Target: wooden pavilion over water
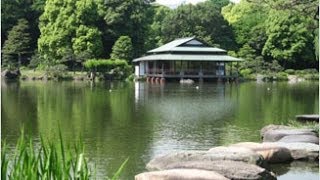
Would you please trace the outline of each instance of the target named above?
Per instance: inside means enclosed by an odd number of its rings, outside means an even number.
[[[238,74],[237,72],[232,71],[232,62],[239,62],[243,60],[234,57],[228,56],[226,51],[222,49],[212,47],[201,40],[194,37],[185,38],[177,39],[162,46],[147,52],[147,55],[133,60],[135,64],[135,75],[138,77],[146,77],[149,79],[157,79],[161,80],[170,79],[197,79],[201,80],[206,79],[232,79],[237,78]],[[229,68],[225,67],[229,64]]]

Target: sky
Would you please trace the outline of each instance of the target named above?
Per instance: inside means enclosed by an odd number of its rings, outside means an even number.
[[[187,4],[189,3],[194,4],[205,1],[206,0],[156,0],[157,3],[167,6],[171,8],[175,8],[181,4],[183,3]],[[232,0],[230,1],[236,2],[240,1],[238,0]]]

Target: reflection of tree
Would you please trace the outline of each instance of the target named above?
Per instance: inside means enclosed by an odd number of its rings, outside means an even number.
[[[317,83],[297,84],[293,85],[286,83],[265,83],[261,84],[251,83],[243,83],[237,89],[233,89],[233,91],[239,91],[238,96],[230,96],[238,102],[237,107],[236,116],[234,120],[234,125],[243,128],[256,129],[258,130],[265,125],[273,123],[277,124],[286,123],[289,119],[293,119],[296,114],[301,114],[318,113],[318,87]]]
[[[2,121],[1,131],[4,138],[11,138],[15,136],[20,133],[21,127],[24,126],[25,132],[31,135],[37,135],[37,127],[38,125],[36,120],[37,116],[37,102],[35,101],[36,93],[37,93],[32,87],[20,85],[20,82],[7,82],[1,81],[1,91],[2,89],[1,96],[1,123]],[[17,138],[10,139],[14,142]]]
[[[89,157],[97,163],[98,173],[105,177],[106,173],[111,174],[116,170],[127,157],[130,157],[126,170],[123,175],[132,177],[137,171],[137,167],[144,167],[144,162],[141,156],[145,154],[149,148],[148,138],[152,137],[152,122],[148,113],[141,114],[135,112],[135,108],[133,87],[129,84],[116,84],[108,84],[98,83],[95,87],[91,88],[86,83],[66,82],[50,82],[46,83],[37,83],[32,86],[37,92],[35,99],[37,103],[38,115],[33,119],[37,119],[39,126],[39,130],[46,138],[53,138],[57,137],[58,129],[58,122],[59,122],[65,142],[70,145],[77,140],[80,135],[82,136],[85,144],[85,151]],[[112,89],[111,93],[108,89]]]

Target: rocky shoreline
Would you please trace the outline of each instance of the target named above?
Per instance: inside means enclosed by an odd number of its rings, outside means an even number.
[[[309,163],[318,163],[319,157],[319,135],[312,129],[292,128],[294,127],[279,125],[268,125],[261,129],[260,135],[262,139],[262,143],[250,142],[242,142],[225,146],[214,147],[206,151],[179,151],[157,156],[150,161],[146,166],[147,172],[141,173],[135,176],[135,180],[169,180],[173,179],[194,180],[222,180],[226,179],[237,180],[243,180],[247,179],[254,180],[268,180],[277,179],[277,175],[270,169],[270,165],[275,164],[287,164],[296,161],[301,161]]]

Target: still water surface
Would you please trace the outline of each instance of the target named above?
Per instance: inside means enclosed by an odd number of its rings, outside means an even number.
[[[31,82],[7,83],[1,82],[2,136],[10,146],[14,146],[22,124],[35,142],[39,141],[39,133],[48,138],[57,139],[58,125],[60,123],[64,139],[69,143],[75,142],[81,136],[84,141],[86,155],[91,162],[95,162],[99,179],[108,175],[111,176],[126,158],[130,158],[123,175],[123,179],[133,179],[134,175],[144,171],[145,165],[153,156],[175,150],[206,150],[212,147],[243,141],[260,141],[259,130],[266,124],[286,124],[297,114],[319,113],[319,106],[318,83],[301,83],[297,84],[279,83],[264,83],[260,84],[253,82],[234,84],[225,84],[209,83],[190,85],[183,85],[172,83],[161,85],[142,83],[98,83],[94,85],[83,82]],[[291,165],[293,166],[274,167],[279,180],[294,179],[319,179],[318,164]]]

